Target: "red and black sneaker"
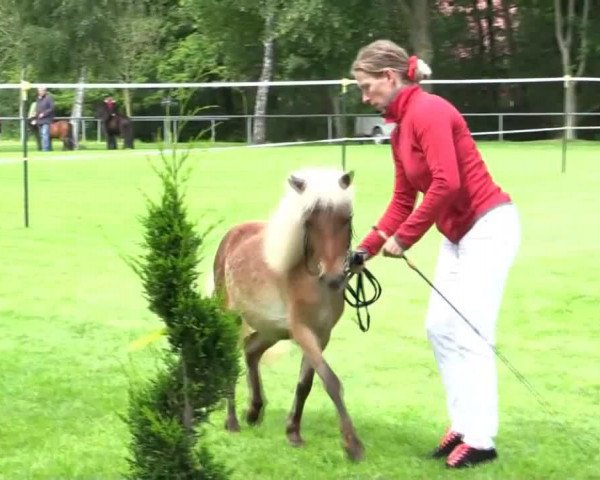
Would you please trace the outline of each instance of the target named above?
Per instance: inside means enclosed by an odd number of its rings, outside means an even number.
[[[461,444],[463,439],[463,435],[449,429],[448,429],[437,448],[431,454],[432,458],[439,458],[447,456],[460,444]]]
[[[476,466],[478,464],[496,459],[498,455],[495,449],[477,449],[464,443],[457,445],[450,454],[446,462],[447,467],[452,468],[463,468]]]

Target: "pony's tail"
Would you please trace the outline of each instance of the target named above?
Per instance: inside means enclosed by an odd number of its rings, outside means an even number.
[[[214,273],[213,275],[212,268],[211,270],[207,275],[204,285],[204,292],[205,296],[210,297],[214,294],[215,290]]]

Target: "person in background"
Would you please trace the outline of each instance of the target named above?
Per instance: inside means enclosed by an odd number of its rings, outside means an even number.
[[[49,93],[46,87],[38,87],[38,95],[36,103],[36,109],[37,123],[41,140],[41,151],[51,151],[52,149],[50,134],[50,126],[52,123],[55,115],[54,111],[55,107],[53,98]]]
[[[108,112],[111,117],[116,115],[117,111],[116,103],[112,96],[107,96],[104,100],[105,105]]]
[[[37,149],[41,151],[41,142],[39,129],[37,123],[37,100],[31,101],[30,107],[28,113],[28,123],[30,127],[30,131],[35,137],[37,145]]]
[[[378,40],[360,49],[352,66],[352,73],[362,93],[362,100],[382,112],[387,120],[397,125],[390,138],[395,170],[393,194],[389,205],[369,234],[363,239],[353,257],[359,256],[358,267],[381,250],[386,257],[400,258],[435,224],[444,237],[439,251],[434,284],[469,320],[485,339],[480,338],[444,301],[435,291],[431,292],[426,321],[426,329],[445,388],[450,426],[432,455],[436,458],[446,458],[446,465],[451,468],[468,467],[497,458],[495,439],[498,428],[498,403],[495,355],[487,343],[494,344],[496,325],[506,279],[520,244],[520,223],[517,210],[510,197],[492,179],[463,117],[451,103],[422,89],[418,83],[432,73],[425,62],[388,40]],[[422,201],[416,206],[418,191],[424,194]]]

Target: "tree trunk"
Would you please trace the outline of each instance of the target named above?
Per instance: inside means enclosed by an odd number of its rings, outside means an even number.
[[[430,29],[430,0],[412,0],[412,17],[413,21],[410,25],[410,33],[411,43],[415,54],[426,62],[431,63],[433,59],[433,50]]]
[[[79,80],[79,84],[75,92],[75,98],[71,116],[71,120],[74,148],[79,148],[79,135],[82,115],[84,98],[84,89],[85,75],[86,71],[85,66],[82,66],[80,70]]]
[[[330,99],[334,115],[335,115],[333,124],[334,126],[333,138],[346,138],[346,123],[347,119],[338,115],[342,113],[340,96],[337,89],[333,88],[330,92]]]
[[[478,6],[478,0],[472,0],[472,12],[474,20],[476,24],[478,35],[478,52],[482,66],[485,65],[485,51],[486,53],[485,37],[482,25],[482,21]]]
[[[430,30],[430,16],[431,0],[412,0],[410,7],[407,0],[399,0],[398,5],[401,11],[408,22],[409,28],[409,36],[411,48],[415,55],[431,65],[433,58],[433,49]],[[431,86],[426,84],[425,89],[431,90]]]
[[[566,131],[567,140],[572,140],[577,138],[577,136],[575,128],[577,124],[577,119],[575,114],[577,111],[577,107],[576,86],[574,82],[568,81],[565,87],[564,98],[564,110],[567,116],[565,121],[567,130]]]
[[[515,42],[513,30],[513,26],[511,14],[511,5],[509,0],[502,0],[502,14],[504,19],[506,32],[507,48],[507,55],[510,57],[515,54]]]
[[[573,66],[571,62],[571,49],[573,34],[573,28],[575,13],[574,0],[568,0],[566,27],[563,13],[561,0],[554,0],[555,34],[561,56],[564,77],[571,77],[573,70]],[[576,127],[576,117],[574,116],[576,104],[576,97],[575,84],[570,81],[565,81],[564,96],[563,101],[566,118],[565,123],[566,130],[565,134],[567,139],[571,140],[576,138],[576,133],[573,127]],[[585,30],[581,33],[585,36]],[[584,10],[584,21],[586,15]]]
[[[257,88],[255,106],[253,132],[253,139],[252,143],[258,144],[266,142],[266,121],[265,116],[267,109],[269,86],[262,85]],[[265,20],[265,28],[263,44],[264,48],[262,70],[259,81],[264,82],[270,81],[272,77],[273,67],[274,33],[273,28],[274,16],[273,9],[267,13]]]
[[[124,101],[125,113],[128,117],[132,117],[131,98],[130,88],[124,88],[123,91],[123,97]]]
[[[416,55],[421,58],[431,66],[433,59],[433,49],[430,30],[430,0],[412,0],[412,11],[413,21],[410,25],[410,35],[412,46]],[[424,89],[431,91],[432,85],[423,85]]]
[[[486,14],[485,16],[487,25],[490,57],[491,64],[493,68],[494,73],[496,73],[496,61],[497,53],[495,33],[495,27],[494,23],[495,15],[493,1],[491,0],[487,0]]]

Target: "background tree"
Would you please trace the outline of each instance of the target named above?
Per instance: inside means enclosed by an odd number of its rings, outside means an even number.
[[[582,4],[578,1],[580,9],[576,9],[575,0],[569,0],[565,3],[561,0],[554,0],[555,33],[562,61],[563,76],[582,76],[585,70],[588,53],[588,24],[590,5],[590,0],[583,0]],[[572,127],[576,126],[576,118],[573,113],[577,112],[576,84],[567,80],[564,91],[564,110],[567,116],[567,136],[570,140],[576,137],[576,133]],[[574,38],[578,40],[579,45],[577,51],[576,60],[573,59],[572,50],[574,46],[573,42]]]

